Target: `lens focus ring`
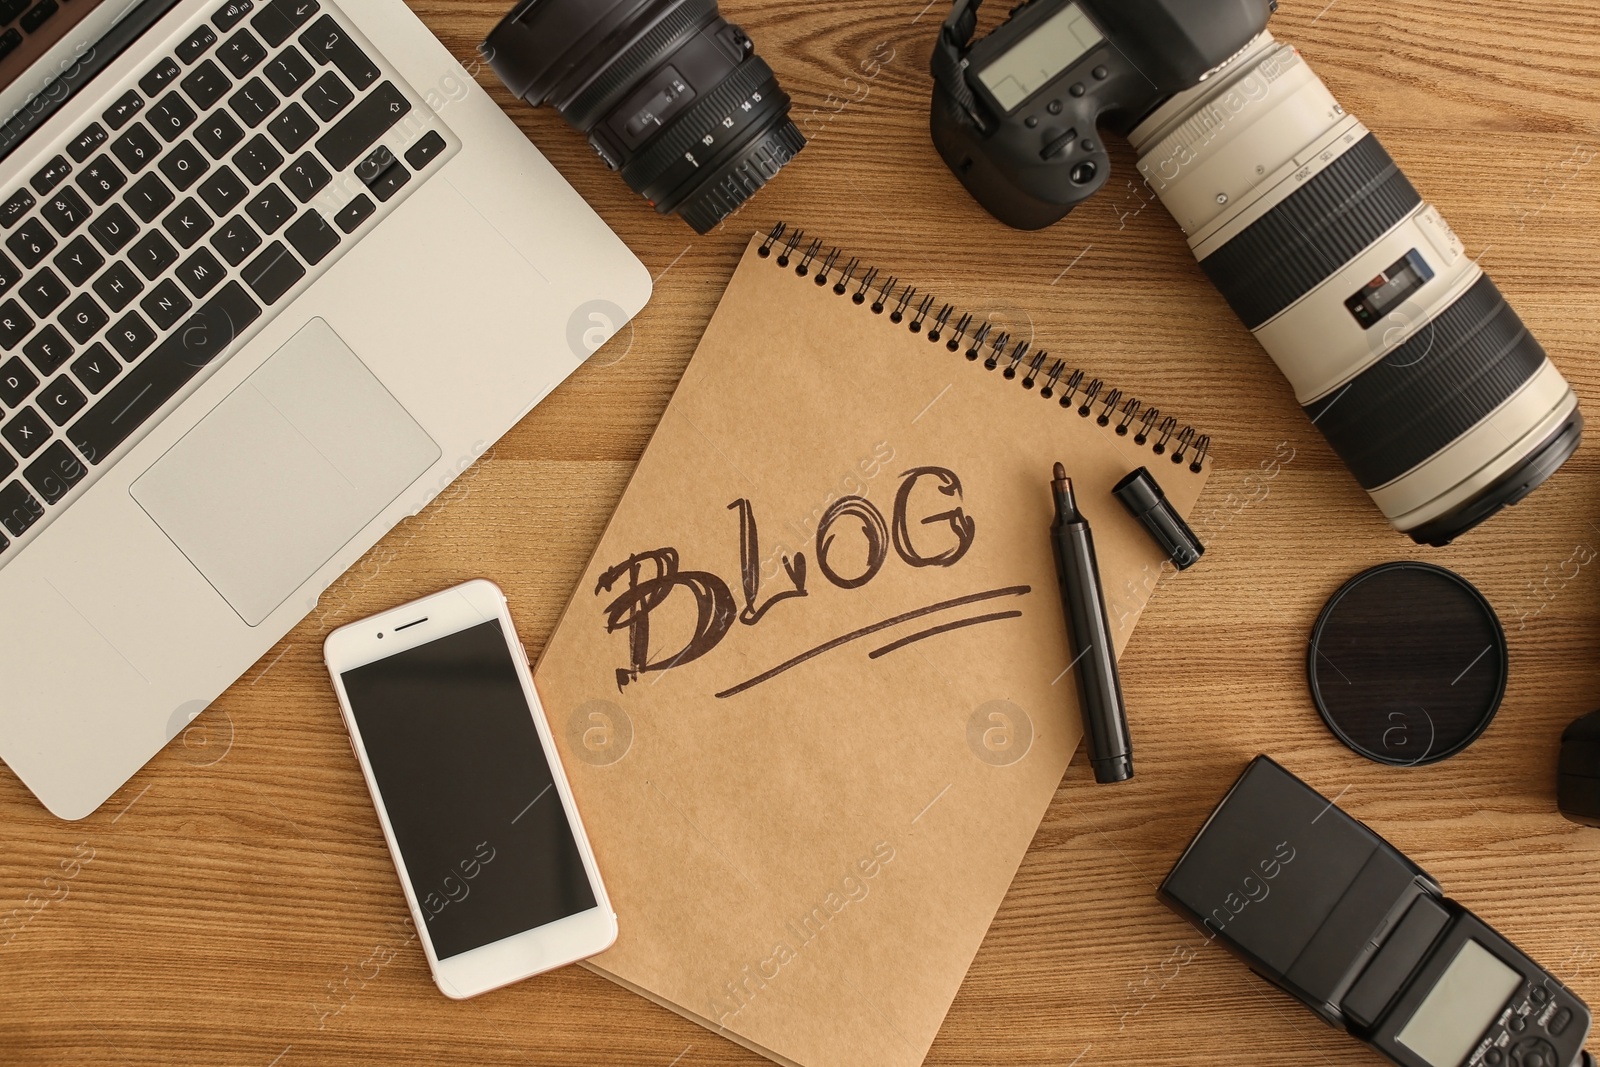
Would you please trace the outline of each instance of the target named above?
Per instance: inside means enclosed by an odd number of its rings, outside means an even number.
[[[786,121],[748,146],[715,183],[693,195],[680,209],[681,216],[700,234],[707,233],[768,183],[807,144],[804,136],[793,122]]]
[[[1371,490],[1392,481],[1436,455],[1504,403],[1545,364],[1547,354],[1487,275],[1397,350],[1327,398],[1304,408],[1365,489]]]
[[[775,90],[776,78],[768,64],[758,56],[752,55],[712,91],[694,102],[621,171],[623,179],[634,189],[641,192],[671,165],[702,144],[702,138],[712,130],[712,124],[731,111],[752,94],[770,86]]]
[[[1375,136],[1367,136],[1304,186],[1200,264],[1248,329],[1258,329],[1349,264],[1360,253],[1413,212],[1422,202],[1419,194]]]
[[[680,43],[717,18],[718,10],[716,0],[686,0],[683,4],[670,12],[612,63],[568,104],[560,108],[563,118],[577,128],[588,132],[603,116],[617,94],[632,87],[637,78],[675,49]]]

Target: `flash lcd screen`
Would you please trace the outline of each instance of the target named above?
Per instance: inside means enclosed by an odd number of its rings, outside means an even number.
[[[1414,1015],[1397,1036],[1398,1042],[1415,1052],[1433,1067],[1459,1067],[1523,981],[1520,974],[1506,965],[1476,941],[1467,941]]]
[[[1074,65],[1105,39],[1077,4],[1069,4],[1005,54],[978,73],[978,78],[998,102],[1009,114],[1036,92]]]

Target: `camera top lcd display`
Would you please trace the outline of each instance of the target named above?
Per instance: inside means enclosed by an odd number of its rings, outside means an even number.
[[[1000,106],[1010,113],[1035,93],[1070,68],[1106,39],[1078,6],[1074,3],[1066,6],[995,61],[978,73],[978,78]]]

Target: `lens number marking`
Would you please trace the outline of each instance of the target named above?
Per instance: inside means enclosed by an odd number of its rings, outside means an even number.
[[[740,104],[739,108],[741,112],[748,113],[752,111],[755,104],[762,101],[764,96],[759,92],[753,92],[749,99]],[[700,142],[709,149],[716,144],[716,136],[714,132],[705,134]],[[698,170],[700,164],[692,150],[684,153],[685,160]],[[721,126],[726,129],[732,129],[735,125],[735,118],[732,114],[722,118]]]

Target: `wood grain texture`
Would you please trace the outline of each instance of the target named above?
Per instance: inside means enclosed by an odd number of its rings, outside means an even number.
[[[1554,811],[1554,749],[1563,725],[1600,703],[1600,591],[1594,567],[1563,580],[1562,563],[1600,545],[1600,463],[1592,444],[1532,498],[1449,550],[1423,552],[1391,531],[1296,408],[1287,386],[1204,280],[1170,220],[1131,189],[1132,153],[1116,149],[1117,174],[1100,199],[1045,233],[1017,234],[986,218],[945,171],[927,140],[928,51],[944,5],[804,0],[726,0],[780,76],[814,141],[794,165],[723,230],[698,240],[677,220],[654,217],[557,117],[518,106],[482,71],[484,85],[657,275],[656,297],[628,331],[547,400],[430,509],[400,527],[324,597],[322,606],[92,818],[70,825],[53,820],[10,774],[0,774],[0,912],[22,907],[33,917],[0,953],[0,1061],[9,1064],[614,1064],[641,1067],[760,1064],[759,1058],[576,967],[466,1003],[449,1002],[432,987],[320,661],[320,638],[337,625],[475,575],[505,587],[530,653],[540,653],[751,231],[785,218],[960,305],[1030,323],[1038,340],[1214,435],[1217,472],[1199,508],[1211,542],[1204,565],[1160,589],[1123,661],[1142,773],[1126,788],[1094,789],[1081,762],[1069,772],[928,1060],[931,1065],[1372,1064],[1380,1061],[1206,947],[1155,899],[1157,882],[1249,757],[1268,751],[1376,828],[1591,1002],[1600,1004],[1600,833],[1567,825]],[[1591,408],[1600,397],[1600,166],[1573,173],[1572,159],[1600,147],[1600,14],[1589,0],[1285,0],[1273,30],[1298,45],[1344,103],[1369,124],[1495,276]],[[1308,631],[1324,598],[1358,569],[1398,558],[1427,558],[1467,575],[1497,606],[1511,638],[1511,684],[1497,723],[1473,749],[1437,767],[1402,772],[1363,762],[1333,741],[1310,706],[1302,668]],[[422,18],[464,61],[503,11],[502,0],[412,0]],[[895,57],[872,79],[861,66],[883,44]],[[1293,454],[1273,478],[1262,465]]]

